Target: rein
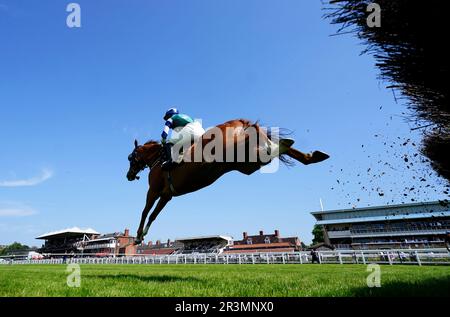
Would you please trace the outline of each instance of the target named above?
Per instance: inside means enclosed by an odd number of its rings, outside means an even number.
[[[146,169],[144,168],[149,167],[151,169],[153,168],[161,162],[161,160],[162,159],[158,158],[150,165],[147,165],[143,168]]]
[[[154,163],[148,164],[147,163],[141,171],[148,167],[148,168],[152,169],[153,168],[160,163],[161,163],[162,159],[161,158],[161,154],[152,162]]]
[[[172,176],[170,171],[171,170],[167,171],[167,177],[169,184],[170,189],[174,195],[177,195],[177,191],[175,189],[173,185],[173,181]]]
[[[171,192],[175,195],[177,195],[177,191],[175,189],[173,185],[173,179],[170,171],[171,170],[167,171],[167,178]],[[148,166],[149,169],[155,168],[154,167],[161,163],[162,160],[160,155],[152,164],[146,164],[142,170],[141,171],[145,170]]]

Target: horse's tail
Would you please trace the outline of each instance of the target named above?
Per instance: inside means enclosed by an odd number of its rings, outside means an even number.
[[[274,134],[272,129],[268,129],[267,131],[267,135],[270,140],[274,142],[279,142],[281,139],[288,138],[293,135],[293,131],[289,129],[285,128],[278,128]],[[284,164],[287,166],[291,167],[295,165],[295,163],[288,154],[289,153],[281,153],[283,154],[279,155],[279,160]]]
[[[285,165],[290,167],[295,166],[295,162],[289,157],[287,153],[281,153],[283,154],[279,155],[279,160]]]

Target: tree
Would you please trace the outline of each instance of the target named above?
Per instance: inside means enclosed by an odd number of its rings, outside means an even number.
[[[30,249],[29,246],[20,244],[19,242],[15,242],[10,245],[6,246],[4,249],[0,250],[0,255],[8,255],[8,254],[20,251],[26,251]]]
[[[312,231],[312,233],[314,237],[312,241],[312,244],[323,243],[324,241],[323,227],[320,225],[315,225]]]

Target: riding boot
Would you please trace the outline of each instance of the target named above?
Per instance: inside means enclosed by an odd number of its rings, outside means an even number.
[[[165,143],[163,147],[164,155],[165,156],[165,160],[162,164],[162,169],[165,170],[169,170],[172,166],[173,165],[172,158],[172,153],[171,155],[172,149],[171,151],[173,144],[169,143]]]

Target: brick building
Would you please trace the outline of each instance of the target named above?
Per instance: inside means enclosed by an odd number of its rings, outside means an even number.
[[[234,241],[233,244],[227,247],[224,252],[227,253],[238,253],[261,252],[290,252],[297,251],[301,250],[301,242],[298,237],[281,237],[279,230],[275,230],[273,234],[266,234],[261,230],[258,235],[248,235],[246,231],[243,234],[243,239]]]
[[[118,232],[100,235],[90,240],[83,243],[83,254],[90,253],[94,254],[98,256],[109,256],[128,255],[132,255],[136,254],[137,247],[134,245],[135,237],[129,235],[129,229],[125,229],[123,233],[122,232]]]

